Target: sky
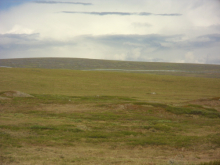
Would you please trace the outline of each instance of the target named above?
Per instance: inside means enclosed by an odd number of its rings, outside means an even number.
[[[101,59],[131,61],[164,62],[189,63],[220,64],[220,0],[0,0],[0,59],[14,58],[59,57]]]

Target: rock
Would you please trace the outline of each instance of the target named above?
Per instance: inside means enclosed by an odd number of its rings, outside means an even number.
[[[32,97],[34,96],[18,91],[7,91],[3,93],[4,96],[11,97]]]
[[[83,131],[90,131],[90,130],[87,126],[83,125],[77,125],[77,128]]]

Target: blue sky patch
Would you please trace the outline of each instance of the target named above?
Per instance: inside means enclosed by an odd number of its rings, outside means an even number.
[[[10,8],[15,6],[20,5],[27,2],[31,2],[33,0],[0,0],[0,10],[6,10]]]

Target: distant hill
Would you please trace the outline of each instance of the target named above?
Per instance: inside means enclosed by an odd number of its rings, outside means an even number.
[[[182,74],[206,74],[206,76],[212,74],[216,74],[220,76],[220,65],[197,64],[175,63],[148,62],[142,62],[124,61],[102,60],[93,59],[71,58],[20,58],[16,59],[0,59],[0,67],[26,68],[34,68],[57,69],[61,69],[84,70],[102,70],[119,71],[142,72],[147,72],[162,73],[177,74],[175,73]]]

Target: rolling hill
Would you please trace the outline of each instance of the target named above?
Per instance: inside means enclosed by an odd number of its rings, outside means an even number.
[[[0,67],[24,68],[33,68],[56,69],[60,69],[83,70],[95,70],[114,71],[139,72],[159,74],[166,74],[177,75],[192,76],[209,77],[220,78],[220,65],[198,64],[174,63],[149,62],[140,62],[124,61],[102,60],[93,59],[71,58],[20,58],[16,59],[0,59]]]

